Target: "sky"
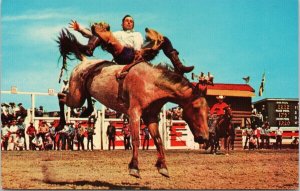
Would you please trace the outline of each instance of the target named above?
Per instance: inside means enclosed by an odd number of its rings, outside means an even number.
[[[16,86],[19,92],[47,92],[49,88],[54,89],[57,93],[61,88],[58,79],[61,66],[61,62],[57,45],[55,41],[62,28],[68,27],[68,23],[72,20],[76,20],[82,25],[87,27],[92,22],[105,21],[109,23],[112,31],[121,30],[121,21],[124,15],[129,14],[135,19],[135,30],[141,32],[144,37],[146,27],[155,29],[170,39],[186,65],[195,65],[194,74],[211,72],[214,76],[215,83],[245,84],[243,77],[250,76],[249,85],[255,89],[256,96],[252,98],[252,102],[267,98],[299,98],[298,71],[298,0],[292,0],[156,0],[51,0],[1,0],[1,90],[10,90],[12,86]],[[36,96],[35,106],[43,105],[47,111],[58,110],[57,98],[53,96]],[[1,94],[1,102],[22,102],[26,108],[31,107],[31,99],[29,95],[13,95]],[[97,58],[112,60],[110,54],[98,48],[93,55]],[[264,95],[259,97],[258,92],[264,71],[266,78]],[[162,51],[152,63],[170,62]],[[88,43],[86,39],[76,32],[71,30],[83,44]],[[71,60],[69,67],[71,69],[79,62]],[[186,75],[191,80],[191,72]],[[63,78],[67,78],[70,74],[66,74]]]

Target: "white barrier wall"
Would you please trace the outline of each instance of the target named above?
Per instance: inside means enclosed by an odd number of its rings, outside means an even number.
[[[172,120],[166,129],[166,135],[165,148],[168,149],[197,149],[199,148],[199,144],[194,142],[194,138],[188,126],[185,121],[181,120]]]
[[[185,121],[181,120],[166,120],[164,112],[160,112],[159,130],[165,149],[199,149],[199,144],[194,142],[194,138],[188,126]],[[107,128],[111,120],[115,124],[116,130],[115,149],[124,149],[123,136],[122,130],[123,124],[122,119],[117,119],[113,118],[105,119],[104,113],[105,107],[103,106],[102,110],[98,112],[98,117],[95,124],[95,134],[93,138],[94,143],[93,148],[96,150],[108,150],[108,138],[106,134]],[[38,127],[39,120],[45,120],[49,124],[55,120],[59,120],[59,117],[34,117],[33,121],[37,131]],[[87,121],[89,118],[70,118],[69,119],[67,115],[67,121],[75,123],[79,121]],[[145,125],[142,125],[140,129],[140,149],[142,149],[144,138],[142,131]],[[28,112],[28,115],[25,121],[26,128],[25,133],[27,129],[31,120],[30,112]],[[150,138],[149,145],[149,149],[156,149],[154,142],[152,138]],[[29,139],[27,134],[25,134],[26,142],[27,149],[29,149]],[[87,150],[87,139],[85,136],[84,141],[84,146]],[[74,145],[74,149],[78,148]]]

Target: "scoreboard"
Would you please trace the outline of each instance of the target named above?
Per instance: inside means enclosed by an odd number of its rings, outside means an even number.
[[[299,127],[299,101],[297,98],[293,99],[292,98],[288,99],[282,98],[277,99],[275,98],[267,98],[253,103],[258,112],[260,111],[263,115],[264,119],[269,121],[271,127]],[[264,106],[265,108],[264,113],[263,110]]]
[[[298,120],[299,114],[299,106],[298,102],[290,101],[277,101],[272,103],[276,104],[275,105],[275,110],[273,113],[274,116],[276,121],[276,124],[280,126],[292,126],[294,127],[300,125],[298,124],[299,118]]]

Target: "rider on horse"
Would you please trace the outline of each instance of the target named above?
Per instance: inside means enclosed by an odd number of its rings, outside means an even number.
[[[225,96],[220,95],[216,97],[218,101],[218,102],[214,104],[212,108],[210,110],[210,115],[213,116],[215,115],[216,117],[213,118],[214,120],[212,124],[215,127],[222,123],[222,118],[225,113],[225,111],[224,110],[229,107],[228,104],[223,101],[225,97]]]
[[[122,25],[123,31],[111,32],[109,24],[105,23],[106,22],[95,23],[91,26],[91,30],[86,29],[80,26],[75,20],[70,23],[70,27],[79,32],[85,37],[89,38],[89,41],[85,48],[84,54],[88,56],[92,56],[95,48],[100,45],[103,49],[111,53],[117,63],[124,65],[129,64],[134,62],[138,62],[143,60],[148,61],[152,60],[160,52],[158,51],[162,49],[164,53],[171,61],[174,66],[176,73],[181,74],[190,72],[193,70],[194,66],[187,67],[183,65],[178,56],[179,53],[173,47],[169,39],[156,31],[146,28],[146,41],[143,45],[143,39],[141,33],[133,31],[134,25],[134,20],[130,15],[126,15],[122,20]]]

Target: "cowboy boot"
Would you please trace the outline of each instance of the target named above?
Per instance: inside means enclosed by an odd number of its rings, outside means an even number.
[[[110,26],[106,23],[102,22],[92,26],[92,28],[93,34],[97,35],[101,40],[100,43],[104,48],[114,56],[118,55],[122,52],[123,48],[123,47],[119,41],[114,37],[112,32],[110,30]]]
[[[93,56],[93,52],[95,49],[99,44],[101,40],[100,39],[100,38],[94,35],[89,39],[87,46],[86,44],[86,49],[85,54],[88,56]]]
[[[183,65],[178,56],[178,52],[177,51],[173,51],[171,52],[170,52],[168,56],[174,66],[175,70],[175,72],[180,74],[183,75],[183,73],[187,73],[191,72],[194,68],[194,66],[188,66],[188,67]]]

